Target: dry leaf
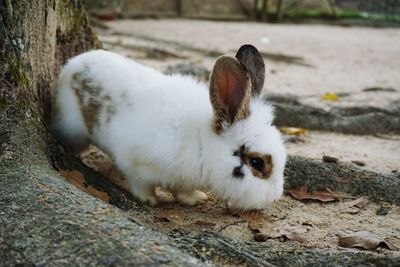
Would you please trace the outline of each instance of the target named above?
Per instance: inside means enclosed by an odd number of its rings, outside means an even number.
[[[102,200],[105,202],[109,203],[109,198],[108,194],[93,187],[89,185],[87,185],[84,175],[80,172],[76,170],[69,171],[65,170],[60,170],[59,174],[64,177],[65,177],[67,181],[76,187],[80,190],[84,192]]]
[[[272,238],[286,237],[287,238],[291,240],[298,241],[296,242],[302,243],[306,242],[306,238],[301,234],[303,234],[308,230],[304,227],[300,226],[292,226],[286,223],[287,222],[282,222],[282,223],[273,229],[272,230],[268,235]]]
[[[342,212],[346,213],[355,214],[359,212],[368,202],[368,197],[364,196],[355,200],[340,204],[339,206],[339,210]]]
[[[248,223],[248,227],[253,231],[264,234],[271,231],[274,225],[274,220],[272,220],[272,217],[264,218],[264,214],[260,211],[247,211],[239,214],[239,216],[243,219]]]
[[[267,232],[256,233],[254,236],[254,240],[258,242],[265,242],[267,239],[272,238],[284,238],[299,242],[300,243],[304,243],[308,240],[302,235],[307,231],[307,229],[301,226],[293,226],[289,225],[285,222],[281,222],[279,225],[274,227],[274,228]]]
[[[308,130],[309,129],[303,128],[287,127],[280,127],[281,134],[282,133],[290,135],[304,135]]]
[[[86,186],[86,182],[83,174],[80,172],[76,170],[69,171],[65,170],[60,170],[59,174],[64,177],[65,177],[67,181],[83,191],[85,191]]]
[[[93,146],[89,146],[89,149],[81,153],[80,157],[84,164],[88,166],[101,174],[110,181],[122,188],[129,191],[129,186],[127,181],[117,167],[114,165],[112,160],[103,152],[97,148]]]
[[[109,197],[107,193],[102,191],[98,190],[95,188],[91,186],[88,186],[87,190],[88,190],[90,194],[97,198],[102,200],[107,203],[109,203]]]
[[[240,215],[241,218],[248,222],[248,225],[250,229],[256,232],[254,238],[257,242],[263,242],[270,238],[278,238],[282,237],[302,243],[306,241],[305,237],[301,235],[307,230],[301,226],[291,226],[284,222],[277,222],[276,219],[271,216],[266,216],[260,211],[249,211],[247,212],[242,212]]]
[[[264,214],[260,211],[246,211],[248,212],[243,212],[238,215],[247,222],[250,229],[254,231],[261,232],[267,232],[271,231],[274,225],[275,220],[273,217],[269,216],[264,216]]]
[[[339,99],[338,95],[337,95],[333,93],[327,93],[323,95],[322,99],[326,101],[339,101]]]
[[[166,220],[170,222],[173,221],[179,221],[183,220],[185,216],[184,215],[181,211],[177,210],[164,210],[166,211],[162,211],[159,213],[159,217]]]
[[[328,202],[337,200],[344,197],[343,193],[338,192],[334,192],[327,188],[325,192],[308,192],[308,187],[306,186],[301,186],[294,189],[288,191],[290,195],[294,198],[298,200],[317,200],[323,202]]]
[[[338,243],[339,246],[347,248],[352,248],[356,247],[361,248],[368,250],[373,250],[377,248],[377,247],[381,247],[389,249],[394,251],[398,251],[399,249],[393,245],[381,238],[371,233],[366,231],[361,231],[343,230],[338,233],[339,240]]]

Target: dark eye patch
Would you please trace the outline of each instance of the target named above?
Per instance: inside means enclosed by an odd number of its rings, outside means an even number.
[[[252,170],[253,175],[261,179],[268,179],[271,175],[273,166],[272,161],[272,156],[269,154],[265,154],[254,152],[250,152],[248,148],[243,144],[239,149],[233,152],[232,156],[240,157],[241,165],[234,168],[232,173],[233,177],[244,179],[244,173],[242,169],[244,163],[246,165]]]
[[[242,156],[243,162],[243,163],[249,166],[254,176],[255,176],[262,179],[267,179],[271,176],[273,165],[272,160],[272,156],[269,154],[264,154],[253,152],[247,152]]]
[[[251,166],[251,167],[260,172],[262,172],[264,169],[264,164],[265,166],[263,159],[258,157],[249,157],[249,163]]]

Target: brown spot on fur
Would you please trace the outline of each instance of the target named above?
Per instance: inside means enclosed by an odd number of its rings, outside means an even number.
[[[240,170],[243,165],[244,164],[248,166],[251,170],[254,176],[255,176],[262,179],[267,179],[271,176],[272,172],[273,165],[272,160],[272,156],[269,154],[265,154],[254,152],[250,152],[248,148],[244,145],[242,145],[239,149],[233,152],[233,156],[235,156],[240,157],[241,161]],[[253,159],[261,160],[261,168],[257,168],[251,164],[251,163],[252,158]]]
[[[246,164],[251,170],[254,176],[255,176],[262,179],[267,179],[271,176],[273,167],[272,158],[270,154],[263,154],[255,152],[246,152],[242,153],[241,158],[244,164]],[[250,163],[250,160],[253,158],[261,159],[263,163],[263,167],[262,170],[258,170],[253,167]]]
[[[258,177],[258,178],[266,180],[267,179],[271,176],[273,164],[272,163],[272,158],[270,154],[263,154],[255,152],[249,152],[248,148],[244,147],[246,146],[241,146],[238,150],[233,153],[234,156],[236,156],[240,157],[241,162],[249,167],[254,176]],[[261,160],[261,169],[256,168],[251,162],[252,159]]]
[[[224,126],[232,125],[239,120],[246,118],[249,114],[249,103],[250,99],[251,83],[246,70],[235,58],[227,56],[223,56],[218,58],[214,66],[214,68],[210,78],[210,100],[213,107],[215,116],[213,124],[213,127],[216,133],[220,133]]]
[[[102,89],[101,87],[97,85],[91,80],[87,76],[87,71],[86,68],[84,72],[76,73],[72,76],[72,86],[78,99],[82,114],[87,128],[91,134],[94,128],[98,127],[99,123],[99,115],[101,110],[103,106],[100,96]]]
[[[102,107],[102,104],[94,99],[90,99],[88,104],[81,106],[81,111],[85,121],[87,127],[90,133],[92,133],[94,128],[99,126],[99,114]]]

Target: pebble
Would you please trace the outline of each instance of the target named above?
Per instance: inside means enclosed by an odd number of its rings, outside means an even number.
[[[334,156],[327,155],[323,155],[322,159],[324,162],[333,163],[337,163],[339,162],[339,158]]]
[[[254,235],[254,240],[258,242],[265,242],[268,238],[269,237],[265,234],[261,233],[257,233],[255,234]]]
[[[378,215],[383,216],[388,214],[389,213],[389,209],[391,209],[383,206],[382,206],[376,211],[376,215]]]
[[[364,166],[367,164],[365,162],[358,160],[352,160],[351,162],[359,166]]]

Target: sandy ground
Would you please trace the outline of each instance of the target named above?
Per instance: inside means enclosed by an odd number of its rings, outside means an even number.
[[[120,53],[163,71],[170,65],[182,62],[199,64],[210,70],[215,59],[184,51],[185,59],[147,57],[144,53],[124,46],[124,44],[146,44],[146,42],[131,35],[138,35],[178,42],[205,49],[215,49],[232,54],[242,43],[251,43],[257,46],[261,51],[302,57],[309,66],[304,66],[272,61],[267,63],[267,77],[266,90],[277,93],[291,93],[301,96],[303,102],[324,108],[328,108],[336,105],[371,105],[383,107],[400,98],[400,29],[347,28],[330,26],[302,25],[270,25],[257,23],[196,21],[192,20],[137,20],[133,21],[117,21],[106,23],[111,29],[124,34],[113,34],[99,30],[99,38],[104,41],[105,48]],[[340,209],[342,203],[352,200],[351,196],[335,203],[301,202],[289,196],[285,196],[264,212],[265,220],[272,218],[271,226],[299,231],[306,241],[302,243],[281,238],[270,239],[266,242],[284,242],[289,246],[312,247],[330,250],[357,250],[340,248],[337,244],[337,233],[341,230],[346,229],[370,231],[400,247],[400,207],[383,203],[369,203],[356,214],[349,214]],[[316,158],[326,154],[339,157],[343,161],[350,162],[354,160],[362,161],[366,164],[363,168],[379,172],[390,173],[400,169],[400,136],[359,136],[313,131],[309,131],[300,137],[303,142],[287,143],[288,153]],[[145,212],[129,211],[137,218],[162,230],[178,228],[199,230],[204,229],[212,229],[234,239],[253,240],[253,233],[247,221],[227,209],[224,201],[210,194],[208,200],[194,207],[185,207],[174,202],[170,194],[158,190],[158,195],[162,202],[157,208],[148,208]],[[82,155],[84,162],[126,188],[126,183],[107,157],[92,147]],[[340,97],[339,102],[325,102],[321,100],[322,95],[328,92],[339,94],[346,93],[349,97]],[[361,90],[368,87],[388,87],[395,88],[395,92],[381,92],[366,94]],[[375,253],[382,255],[393,255],[400,256],[399,252],[395,252],[379,248]],[[375,213],[382,205],[390,209],[386,216],[380,216]]]
[[[361,161],[366,164],[362,168],[382,173],[394,173],[400,170],[400,136],[392,136],[380,137],[368,136],[346,135],[338,133],[330,133],[315,131],[310,131],[300,138],[305,142],[291,143],[286,143],[286,147],[289,154],[297,155],[301,155],[313,158],[321,159],[323,155],[329,155],[337,157],[342,161],[348,162]]]
[[[347,28],[334,26],[312,25],[274,25],[262,23],[246,22],[216,22],[189,20],[164,20],[155,20],[116,21],[106,24],[120,32],[132,32],[165,40],[176,41],[202,48],[217,49],[227,53],[234,53],[242,44],[249,43],[254,45],[261,51],[304,57],[305,61],[314,67],[307,67],[267,62],[267,67],[269,71],[273,70],[274,74],[268,75],[266,85],[271,92],[282,93],[290,93],[301,95],[319,94],[323,92],[357,92],[364,88],[374,86],[400,88],[400,29],[380,29],[351,27]]]
[[[170,193],[157,189],[156,193],[160,203],[155,207],[146,207],[139,210],[134,209],[127,211],[136,219],[153,227],[165,232],[175,229],[198,231],[209,229],[231,238],[249,241],[254,240],[254,233],[260,231],[275,237],[265,241],[272,243],[283,243],[289,248],[315,248],[331,251],[356,251],[356,249],[338,247],[338,235],[341,230],[367,231],[397,247],[400,248],[400,207],[386,203],[376,203],[368,202],[357,214],[349,214],[345,208],[347,203],[354,201],[355,197],[347,195],[339,201],[324,203],[312,201],[301,202],[288,195],[283,196],[280,200],[261,212],[257,213],[263,216],[254,222],[261,222],[263,226],[255,229],[250,227],[251,223],[241,212],[229,210],[227,203],[208,191],[208,199],[193,207],[180,204],[175,201]],[[80,155],[86,165],[93,168],[121,187],[128,190],[127,182],[106,155],[93,146]],[[400,256],[400,252],[379,248],[371,253],[378,255]],[[385,215],[378,215],[377,211],[383,207],[389,212]],[[289,235],[295,235],[294,240],[285,238]]]
[[[135,36],[142,36],[180,43],[198,48],[221,51],[232,55],[242,43],[251,43],[257,46],[260,51],[300,57],[313,67],[266,60],[267,72],[264,92],[289,93],[300,96],[300,102],[327,109],[337,106],[375,106],[385,108],[393,101],[400,101],[400,29],[382,29],[317,25],[277,25],[249,22],[219,22],[164,19],[162,20],[120,20],[107,23],[112,32],[124,33],[117,35],[99,30],[99,37],[104,43],[105,48],[125,55],[145,64],[163,71],[170,65],[191,62],[211,70],[215,59],[201,54],[178,50],[179,55],[184,55],[185,59],[169,58],[154,58],[134,49],[129,49],[123,45],[155,45]],[[370,136],[355,136],[311,131],[302,139],[306,142],[286,145],[289,153],[319,158],[324,154],[334,155],[346,161],[361,160],[366,163],[365,169],[388,173],[400,168],[400,137],[393,136],[385,138]],[[339,101],[322,101],[322,96],[329,92],[339,94]],[[363,89],[372,87],[392,88],[396,91],[363,92]]]

